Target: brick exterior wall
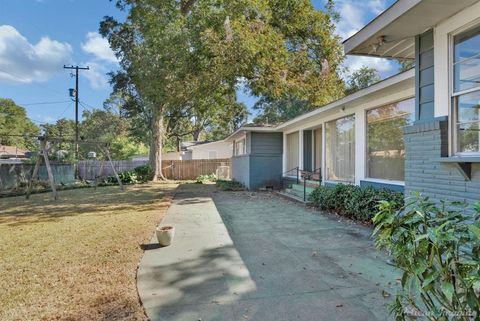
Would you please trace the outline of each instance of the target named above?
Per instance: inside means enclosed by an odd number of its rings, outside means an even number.
[[[404,134],[406,151],[405,168],[405,193],[408,198],[413,192],[420,192],[425,196],[429,196],[433,201],[438,202],[442,200],[449,201],[457,201],[466,202],[470,204],[480,201],[480,164],[476,163],[472,164],[472,180],[466,180],[459,171],[455,164],[438,162],[438,158],[448,156],[448,121],[444,119],[438,120],[420,123],[404,128]]]

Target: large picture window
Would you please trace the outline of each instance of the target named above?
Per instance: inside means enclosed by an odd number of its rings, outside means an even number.
[[[414,120],[415,101],[413,98],[400,102],[384,106],[367,111],[367,176],[370,178],[400,181],[404,181],[405,171],[405,150],[402,127],[412,124]]]
[[[480,153],[480,27],[476,27],[454,37],[453,73],[454,77],[453,82],[453,118],[455,126],[454,138],[454,150],[456,154],[473,153]]]
[[[355,116],[349,116],[337,120],[326,123],[326,168],[327,180],[354,183],[355,179]]]

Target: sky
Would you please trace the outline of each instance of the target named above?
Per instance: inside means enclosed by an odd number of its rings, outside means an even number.
[[[109,97],[111,90],[106,73],[118,69],[118,63],[106,40],[98,34],[99,23],[106,14],[121,20],[126,16],[110,0],[0,0],[0,97],[12,99],[27,110],[28,117],[38,124],[55,122],[59,118],[75,119],[74,105],[68,95],[68,89],[75,87],[75,78],[71,76],[72,71],[63,69],[64,65],[77,65],[90,67],[89,71],[80,71],[79,92],[81,102],[80,113],[85,109],[101,108],[105,100]],[[344,39],[348,38],[394,2],[394,0],[336,0],[336,9],[340,14],[340,20],[337,26],[337,33]],[[365,65],[375,67],[384,79],[398,72],[398,64],[390,60],[365,57],[348,57],[344,64],[351,72]],[[251,109],[257,98],[248,95],[242,90],[238,90],[238,99]],[[316,9],[322,9],[326,0],[311,0]]]

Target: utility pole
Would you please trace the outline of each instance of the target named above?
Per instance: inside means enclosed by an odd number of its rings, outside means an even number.
[[[64,65],[64,69],[74,69],[75,71],[76,82],[75,89],[75,158],[78,159],[78,145],[79,137],[78,118],[78,114],[79,92],[79,70],[89,70],[89,66],[85,67],[73,66],[74,65],[68,66]]]

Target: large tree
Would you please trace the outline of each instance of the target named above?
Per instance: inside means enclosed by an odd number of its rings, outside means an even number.
[[[309,111],[312,109],[312,105],[306,101],[304,101],[291,97],[284,97],[286,98],[272,100],[267,97],[263,97],[254,105],[253,109],[259,111],[259,114],[254,118],[254,123],[261,124],[279,124]]]
[[[25,109],[22,107],[17,105],[13,100],[0,98],[0,145],[16,146],[20,148],[24,148],[30,150],[36,149],[37,136],[39,135],[40,131],[38,127],[28,118]]]
[[[345,92],[346,96],[360,90],[368,87],[380,81],[381,80],[379,72],[375,68],[364,66],[359,69],[355,71],[348,77],[347,86]]]
[[[129,12],[126,21],[121,23],[107,16],[101,24],[100,32],[107,37],[120,62],[124,85],[137,100],[150,125],[151,159],[156,178],[161,178],[161,154],[164,141],[168,134],[165,128],[171,129],[167,122],[173,119],[177,120],[186,115],[201,115],[202,110],[208,111],[215,110],[208,103],[215,97],[230,96],[241,82],[255,95],[278,99],[287,94],[302,100],[307,100],[315,106],[320,106],[343,94],[343,85],[336,71],[342,57],[339,40],[334,34],[334,23],[330,0],[326,12],[316,11],[309,0],[118,0],[116,6]],[[239,108],[233,104],[215,106],[221,109]]]

